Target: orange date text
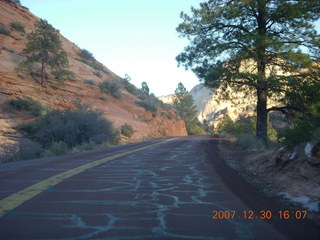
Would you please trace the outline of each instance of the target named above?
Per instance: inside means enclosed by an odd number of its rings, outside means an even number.
[[[308,211],[304,210],[289,211],[289,210],[274,211],[266,210],[255,211],[251,210],[244,211],[228,210],[215,210],[213,211],[212,212],[212,219],[214,220],[231,219],[245,219],[252,220],[256,219],[269,220],[273,218],[276,218],[284,220],[293,219],[305,219],[307,216]]]

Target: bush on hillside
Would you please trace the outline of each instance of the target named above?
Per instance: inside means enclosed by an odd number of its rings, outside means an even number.
[[[54,110],[39,118],[31,122],[20,125],[19,129],[23,131],[28,137],[42,145],[43,149],[64,149],[66,145],[69,150],[78,145],[90,142],[97,144],[105,143],[116,144],[119,139],[118,133],[114,128],[112,123],[108,120],[102,117],[102,113],[88,109],[83,107],[76,110],[68,109],[63,111],[61,110]]]
[[[54,71],[51,72],[56,79],[61,81],[66,80],[73,80],[75,78],[75,74],[71,71],[63,69]]]
[[[25,34],[25,29],[23,25],[19,22],[12,22],[11,24],[10,22],[10,27],[16,31],[20,32],[21,33]]]
[[[22,111],[29,112],[33,115],[36,116],[44,115],[48,109],[39,102],[30,98],[19,98],[17,99],[12,99],[8,101],[9,105],[13,108],[18,111]]]
[[[105,93],[108,94],[112,95],[113,97],[117,99],[121,99],[122,97],[122,95],[120,91],[120,87],[118,83],[114,82],[105,81],[99,84],[99,86],[100,90]]]
[[[296,123],[295,127],[287,130],[279,136],[279,141],[290,148],[293,148],[294,146],[304,142],[307,142],[311,140],[316,129],[316,126],[309,121],[303,120],[301,120]]]
[[[121,134],[122,134],[130,138],[133,134],[134,132],[134,130],[132,126],[128,124],[125,124],[121,126]]]
[[[9,35],[10,35],[10,31],[11,32],[9,28],[8,28],[2,23],[0,23],[0,34]]]
[[[202,135],[206,134],[206,133],[203,128],[202,128],[198,125],[196,120],[195,120],[193,121],[192,121],[188,123],[186,123],[186,128],[188,135]]]
[[[85,80],[84,83],[89,85],[94,86],[96,85],[94,81],[92,80]]]
[[[95,59],[92,53],[85,49],[81,49],[78,54],[80,57],[88,60],[92,60],[95,61]]]
[[[132,84],[126,80],[124,80],[123,83],[124,83],[124,87],[127,91],[133,95],[137,96],[139,91],[139,89],[137,88]]]
[[[217,133],[226,133],[231,135],[236,136],[243,134],[245,134],[255,136],[256,134],[256,116],[246,117],[241,117],[235,121],[233,121],[227,114],[223,119],[221,123],[218,124],[216,129]],[[277,134],[276,130],[272,127],[272,125],[270,121],[268,121],[268,136],[269,140],[274,141],[278,140],[277,139]]]
[[[147,111],[149,111],[153,113],[156,113],[157,111],[157,107],[153,104],[146,100],[142,101],[136,102],[137,105],[143,108]]]

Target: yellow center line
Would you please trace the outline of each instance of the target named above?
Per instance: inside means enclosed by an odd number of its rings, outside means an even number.
[[[62,181],[78,174],[87,170],[95,167],[114,159],[142,150],[147,149],[165,142],[171,141],[177,139],[175,138],[169,139],[162,142],[157,143],[129,151],[111,156],[98,160],[94,161],[66,171],[51,177],[35,184],[7,197],[0,201],[0,217],[4,216],[8,212],[16,208],[28,200],[45,191],[50,187],[54,186]]]

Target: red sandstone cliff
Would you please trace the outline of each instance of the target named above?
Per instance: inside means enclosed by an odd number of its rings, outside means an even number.
[[[80,48],[61,35],[59,36],[63,43],[63,48],[68,54],[70,68],[68,70],[74,72],[75,76],[71,81],[65,81],[64,85],[60,85],[51,77],[46,87],[39,85],[29,72],[17,69],[18,64],[24,59],[23,52],[26,42],[26,35],[34,30],[34,23],[39,19],[23,7],[19,7],[0,0],[0,23],[7,28],[11,30],[9,34],[0,34],[0,143],[8,141],[14,142],[23,136],[15,130],[15,127],[25,121],[31,120],[33,117],[27,114],[11,110],[8,104],[8,100],[12,99],[28,97],[38,101],[52,108],[65,108],[74,106],[74,102],[79,101],[91,105],[93,109],[98,109],[118,127],[126,123],[132,125],[135,131],[131,140],[139,140],[144,138],[164,136],[174,136],[187,135],[185,125],[174,109],[168,110],[158,107],[156,117],[141,107],[137,106],[136,101],[140,101],[137,97],[131,94],[123,88],[120,90],[123,96],[122,99],[118,100],[109,95],[102,93],[97,85],[105,80],[122,82],[122,79],[104,66],[102,72],[100,70],[101,78],[94,74],[97,70],[86,64],[78,60]],[[10,23],[19,22],[25,27],[26,34],[21,34],[21,33],[10,28]],[[89,79],[94,82],[94,85],[89,85],[84,82]]]

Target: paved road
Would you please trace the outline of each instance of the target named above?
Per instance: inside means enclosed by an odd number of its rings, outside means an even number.
[[[217,156],[216,144],[218,140],[212,136],[200,136],[196,137],[182,137],[174,139],[165,139],[110,148],[93,152],[65,157],[37,160],[0,165],[0,235],[0,239],[201,239],[320,239],[319,230],[306,220],[293,221],[289,220],[279,220],[275,212],[270,220],[262,221],[257,213],[253,219],[247,219],[252,211],[265,210],[276,211],[278,206],[262,196],[232,171],[225,166]],[[213,211],[237,211],[233,219],[213,219]]]

